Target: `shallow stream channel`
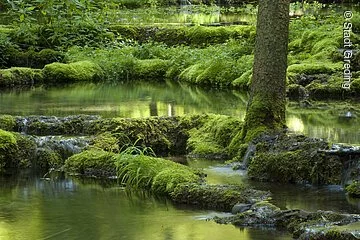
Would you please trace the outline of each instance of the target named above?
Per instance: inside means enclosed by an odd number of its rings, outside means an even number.
[[[57,174],[49,180],[42,179],[42,175],[26,172],[13,176],[0,176],[0,239],[19,240],[32,239],[36,240],[55,239],[110,239],[195,240],[237,239],[250,240],[293,239],[289,234],[266,228],[240,228],[229,225],[220,225],[208,219],[214,216],[225,216],[230,214],[175,205],[165,199],[160,199],[140,193],[130,193],[118,185],[115,180],[104,181],[88,179],[81,179]],[[81,114],[98,115],[104,118],[113,117],[177,116],[187,114],[211,113],[229,115],[244,118],[246,109],[247,94],[236,91],[223,91],[211,89],[204,89],[171,83],[107,85],[100,84],[76,85],[58,88],[37,88],[26,90],[16,90],[0,93],[0,114],[9,114],[15,116],[45,115],[58,117]],[[341,186],[290,185],[253,182],[247,179],[245,170],[233,170],[217,160],[209,160],[181,157],[170,157],[171,160],[206,171],[209,184],[229,184],[244,183],[258,189],[271,191],[272,197],[271,202],[283,209],[301,209],[310,211],[329,210],[345,213],[360,213],[360,201],[348,198]],[[287,109],[287,124],[290,130],[313,137],[324,138],[331,142],[360,145],[359,119],[360,105],[350,101],[336,102],[331,101],[311,102],[289,102]]]

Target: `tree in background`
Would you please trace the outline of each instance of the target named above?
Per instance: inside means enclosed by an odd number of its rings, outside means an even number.
[[[257,18],[257,28],[254,59],[253,74],[251,86],[251,93],[242,133],[243,140],[249,141],[263,132],[275,131],[284,128],[285,124],[286,82],[287,56],[289,28],[289,12],[290,0],[260,0]]]

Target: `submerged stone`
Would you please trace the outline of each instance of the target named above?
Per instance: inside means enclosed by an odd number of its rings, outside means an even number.
[[[235,204],[232,209],[231,212],[232,214],[236,214],[244,212],[250,209],[251,208],[251,204]]]

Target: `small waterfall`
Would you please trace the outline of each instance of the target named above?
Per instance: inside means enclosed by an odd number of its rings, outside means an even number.
[[[89,145],[91,141],[91,137],[74,137],[52,136],[42,136],[40,137],[34,137],[34,139],[37,145],[38,149],[48,149],[56,152],[64,159],[75,154],[79,153]]]
[[[256,150],[256,145],[252,143],[250,143],[243,158],[242,163],[245,168],[247,168],[249,163],[250,158],[253,156]]]

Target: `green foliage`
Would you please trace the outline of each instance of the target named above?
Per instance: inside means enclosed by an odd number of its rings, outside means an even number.
[[[352,197],[354,197],[359,198],[360,196],[360,182],[356,181],[355,181],[349,185],[345,188],[346,192]]]
[[[116,168],[114,156],[116,154],[109,152],[103,150],[91,149],[92,150],[87,150],[80,153],[72,156],[65,160],[65,164],[64,167],[66,171],[70,173],[79,174],[87,176],[97,176],[101,177],[114,176],[116,175],[115,167]]]
[[[14,68],[6,69],[0,69],[0,87],[6,87],[27,86],[27,87],[40,84],[43,82],[43,75],[41,71],[42,70],[36,69],[26,68],[16,67],[12,67]]]
[[[197,175],[197,171],[193,170],[186,166],[164,159],[147,156],[147,147],[143,150],[133,147],[128,148],[117,156],[116,161],[118,177],[121,183],[125,184],[127,187],[145,190],[151,190],[156,193],[166,195],[173,191],[176,186],[181,183],[195,183],[200,181],[200,177]]]
[[[46,65],[43,70],[44,79],[51,83],[56,84],[66,83],[83,82],[87,82],[98,81],[102,79],[103,74],[103,70],[96,64],[92,62],[88,61],[80,61],[76,62],[67,64],[61,63],[54,63]]]
[[[0,129],[7,130],[5,131],[10,131],[14,130],[15,126],[16,126],[16,122],[14,117],[10,115],[0,115]]]
[[[232,87],[233,86],[240,89],[244,90],[248,90],[250,87],[252,76],[252,68],[244,73],[239,77],[235,79],[232,83]]]

